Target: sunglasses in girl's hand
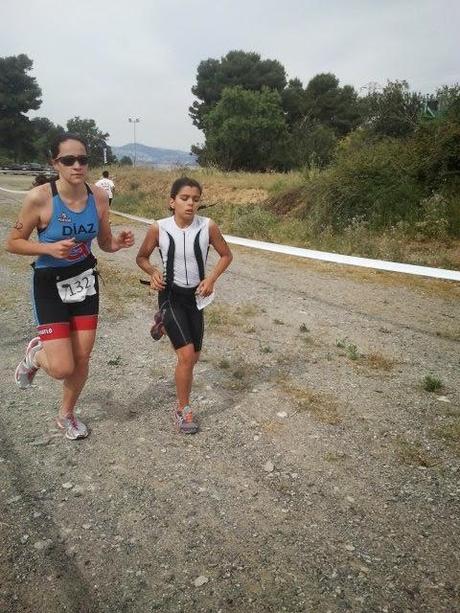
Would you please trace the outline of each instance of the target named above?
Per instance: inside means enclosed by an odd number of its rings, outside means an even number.
[[[81,155],[77,156],[69,155],[68,155],[56,158],[56,162],[61,162],[63,165],[68,167],[73,166],[78,161],[79,165],[84,166],[88,164],[88,159],[89,159],[87,155]]]

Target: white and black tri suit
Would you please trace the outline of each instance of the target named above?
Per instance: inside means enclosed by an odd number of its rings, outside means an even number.
[[[163,271],[166,288],[159,293],[159,306],[163,313],[165,330],[175,349],[180,348],[189,344],[193,344],[196,351],[201,351],[204,328],[203,311],[197,308],[195,296],[196,288],[205,276],[205,266],[209,248],[209,218],[196,215],[190,225],[185,228],[181,228],[177,225],[173,216],[158,221],[159,231],[159,250],[163,264]]]

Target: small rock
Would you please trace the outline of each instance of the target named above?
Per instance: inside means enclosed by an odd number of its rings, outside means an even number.
[[[277,412],[277,416],[280,418],[287,418],[288,416],[287,412],[283,411],[279,412]]]
[[[272,461],[270,460],[268,460],[264,465],[263,470],[269,473],[273,472],[274,468],[274,465]]]
[[[74,495],[75,496],[81,496],[84,492],[85,490],[83,486],[78,485],[73,488],[72,492]]]
[[[347,503],[348,502],[352,504],[356,501],[355,500],[352,496],[346,496]]]
[[[86,523],[82,525],[82,528],[85,530],[89,530],[91,528],[91,524]]]
[[[72,489],[74,487],[72,483],[71,482],[67,482],[62,484],[62,488],[68,490]]]
[[[443,402],[448,403],[452,402],[445,396],[439,396],[438,395],[437,400]]]
[[[7,504],[12,504],[17,502],[21,500],[21,497],[22,496],[18,495],[11,498],[6,501]]]
[[[51,547],[52,543],[53,542],[49,539],[45,540],[43,540],[35,542],[33,546],[37,551],[42,551],[47,549]]]
[[[29,535],[28,534],[24,534],[21,538],[21,542],[22,544],[26,543],[29,538]]]
[[[351,544],[347,544],[346,546],[345,544],[345,549],[348,551],[352,552],[355,551],[356,548],[352,545]]]
[[[51,440],[51,437],[42,437],[44,438],[39,438],[35,440],[30,443],[31,446],[36,447],[45,446],[49,444]]]
[[[208,577],[201,575],[203,576],[200,576],[194,580],[194,585],[195,587],[199,587],[205,584],[209,581]]]

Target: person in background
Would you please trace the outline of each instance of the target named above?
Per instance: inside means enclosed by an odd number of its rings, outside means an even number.
[[[115,190],[115,186],[113,181],[109,177],[109,172],[105,169],[102,174],[102,178],[98,180],[95,184],[96,186],[101,188],[107,193],[109,201],[109,206],[111,206],[112,201]]]
[[[202,307],[213,293],[215,283],[232,261],[232,254],[217,225],[208,218],[197,215],[202,191],[201,185],[194,179],[183,177],[174,182],[171,188],[169,204],[172,215],[156,222],[149,228],[136,258],[138,266],[150,276],[150,288],[158,292],[158,302],[162,320],[155,323],[163,327],[175,350],[177,359],[175,374],[177,402],[173,415],[178,430],[186,435],[198,432],[198,424],[194,421],[190,401],[194,367],[200,356],[204,330],[204,323]],[[220,257],[211,271],[206,275],[205,268],[209,245],[213,246]],[[150,263],[150,257],[155,248],[159,249],[163,265],[163,272]]]
[[[116,236],[112,235],[109,219],[109,208],[106,193],[101,189],[87,184],[88,156],[86,142],[77,135],[67,133],[59,136],[52,148],[52,164],[58,175],[58,179],[31,189],[26,196],[16,222],[7,239],[6,248],[10,253],[28,256],[38,256],[33,265],[33,299],[38,335],[29,342],[25,355],[15,370],[15,382],[21,390],[30,387],[38,370],[42,368],[50,377],[63,381],[63,397],[56,422],[69,440],[87,437],[87,426],[75,416],[75,406],[88,377],[89,362],[96,336],[99,306],[99,288],[96,267],[97,262],[91,250],[92,240],[96,238],[101,249],[107,252],[115,252],[135,244],[132,231],[122,231]],[[33,230],[37,231],[37,240],[31,240]]]

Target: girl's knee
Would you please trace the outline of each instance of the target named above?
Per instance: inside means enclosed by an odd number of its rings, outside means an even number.
[[[182,366],[192,367],[196,364],[195,353],[193,348],[190,349],[186,348],[182,348],[182,350],[177,352],[177,356],[178,364]]]

